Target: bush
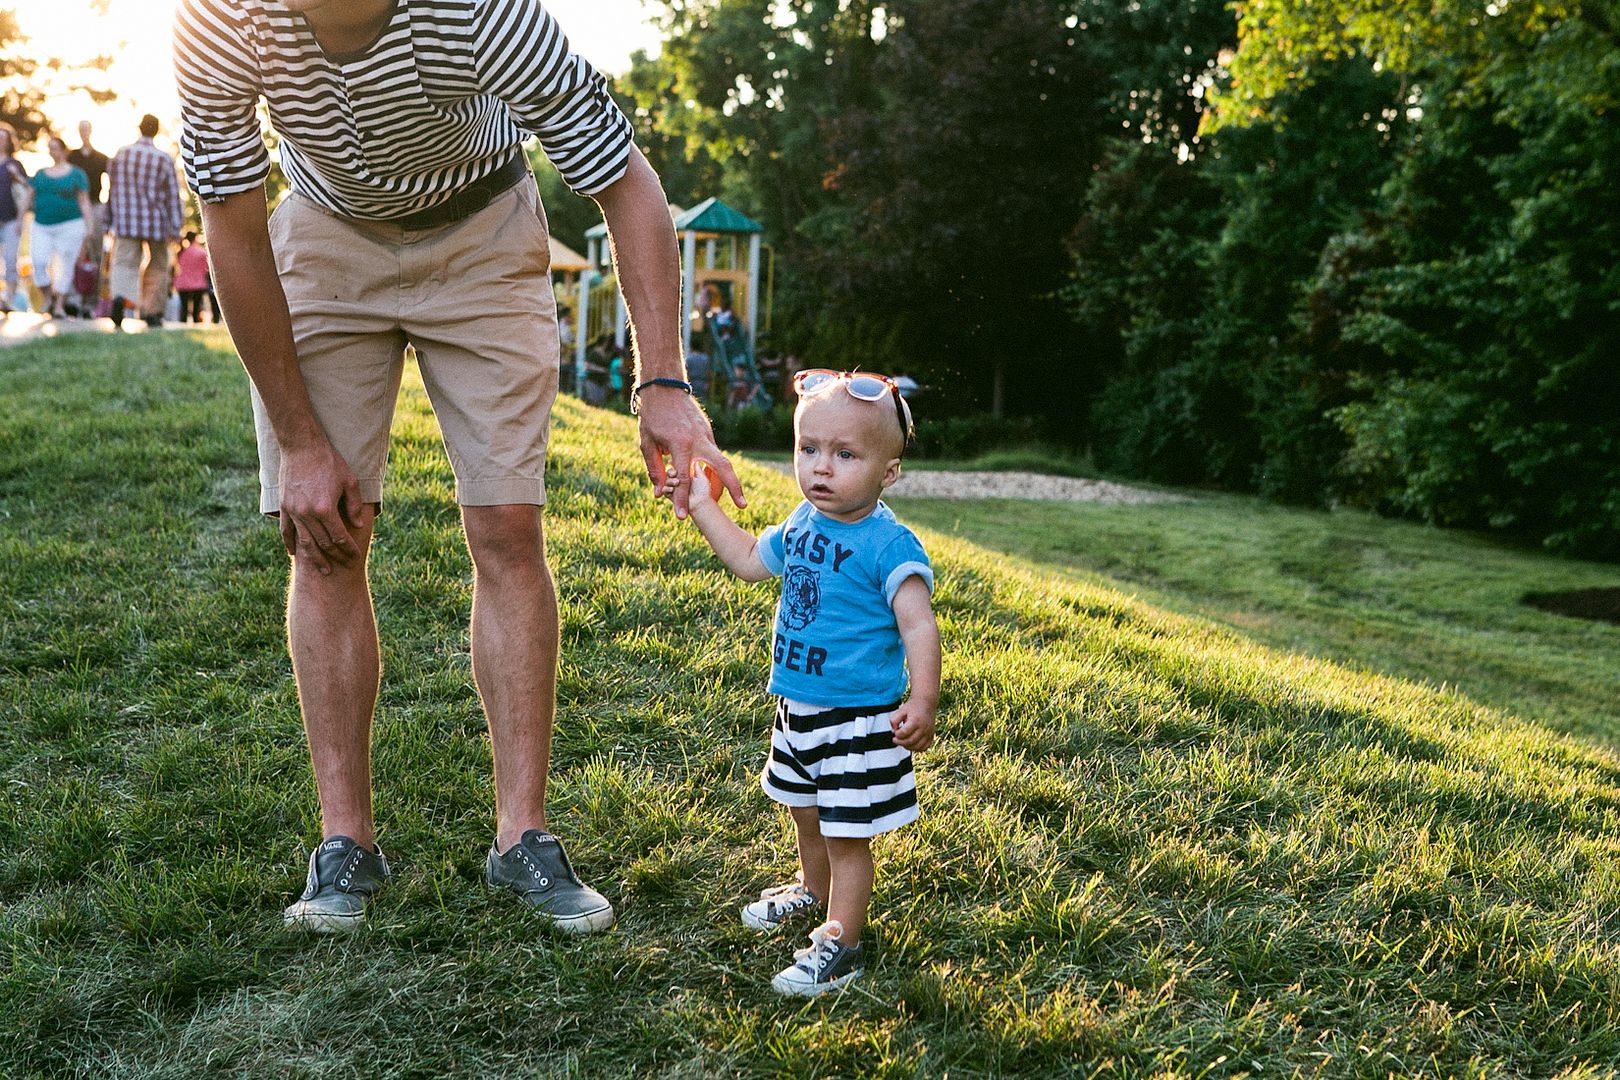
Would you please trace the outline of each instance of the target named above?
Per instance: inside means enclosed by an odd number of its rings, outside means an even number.
[[[908,452],[908,457],[934,459],[967,459],[993,451],[1023,448],[1044,441],[1045,425],[1039,418],[1025,417],[1011,418],[980,415],[934,419],[918,414],[916,440]],[[717,411],[710,418],[718,445],[723,449],[785,451],[791,448],[793,435],[793,409],[780,404],[768,410],[752,409]]]
[[[792,440],[792,407],[779,404],[768,410],[753,408],[730,410],[716,410],[710,418],[718,445],[725,450],[742,450],[746,449],[784,451],[790,448]]]

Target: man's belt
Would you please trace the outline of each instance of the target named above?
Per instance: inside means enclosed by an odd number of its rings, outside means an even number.
[[[387,219],[387,223],[409,230],[429,229],[457,222],[486,207],[498,195],[531,174],[526,160],[520,152],[510,158],[507,163],[493,173],[456,190],[445,200],[428,208],[402,217]]]

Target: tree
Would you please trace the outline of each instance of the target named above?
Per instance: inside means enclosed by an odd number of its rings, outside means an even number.
[[[18,51],[26,40],[20,30],[14,11],[0,9],[0,117],[17,129],[21,142],[30,143],[50,126],[42,108],[42,96],[32,80],[39,67],[38,60]]]
[[[1049,399],[1053,381],[1083,392],[1083,353],[1073,325],[1055,297],[1068,269],[1062,240],[1079,213],[1085,178],[1099,155],[1108,119],[1096,108],[1107,78],[1089,41],[1075,31],[1072,3],[1062,0],[897,0],[887,5],[882,45],[871,66],[875,94],[846,103],[824,126],[828,170],[823,184],[838,201],[806,226],[818,240],[812,264],[835,298],[829,314],[868,341],[878,338],[871,328],[891,326],[893,356],[880,359],[970,389],[979,404],[1028,411]],[[823,331],[832,339],[839,327],[826,320]]]

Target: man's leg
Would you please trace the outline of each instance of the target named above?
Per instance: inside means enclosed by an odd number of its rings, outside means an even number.
[[[559,632],[556,592],[546,560],[541,512],[537,505],[463,506],[464,525],[474,566],[475,590],[470,634],[474,678],[487,716],[493,753],[498,847],[504,852],[529,829],[546,829],[545,796],[554,715]]]
[[[109,287],[111,298],[110,316],[116,326],[121,323],[127,306],[132,299],[139,305],[141,262],[144,246],[142,241],[135,238],[116,236],[114,240]]]
[[[167,297],[167,243],[160,240],[145,239],[140,242],[146,252],[140,275],[140,316],[150,324],[155,320],[161,321]]]
[[[348,567],[333,565],[327,576],[294,557],[288,608],[289,644],[322,813],[322,831],[324,837],[346,835],[368,849],[374,841],[370,770],[370,731],[379,686],[379,645],[364,561],[372,536],[370,527],[353,531],[363,557]]]

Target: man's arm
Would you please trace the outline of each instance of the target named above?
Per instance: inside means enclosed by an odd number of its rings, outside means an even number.
[[[681,340],[679,253],[664,191],[657,176],[638,148],[631,146],[624,175],[594,196],[601,208],[610,233],[616,273],[630,314],[637,368],[636,385],[654,378],[685,379]],[[711,463],[737,506],[747,505],[741,485],[729,461],[718,449],[708,420],[692,396],[671,387],[650,387],[640,394],[640,445],[654,491],[665,490],[666,467],[673,467],[676,484],[672,497],[677,519],[688,515],[691,463],[695,457]]]
[[[265,210],[264,186],[201,205],[216,293],[233,340],[262,401],[281,450],[281,531],[289,554],[302,555],[323,574],[330,573],[331,563],[348,566],[360,556],[349,530],[367,525],[373,509],[362,501],[355,476],[334,448],[314,413],[297,360],[286,301],[273,258]]]

